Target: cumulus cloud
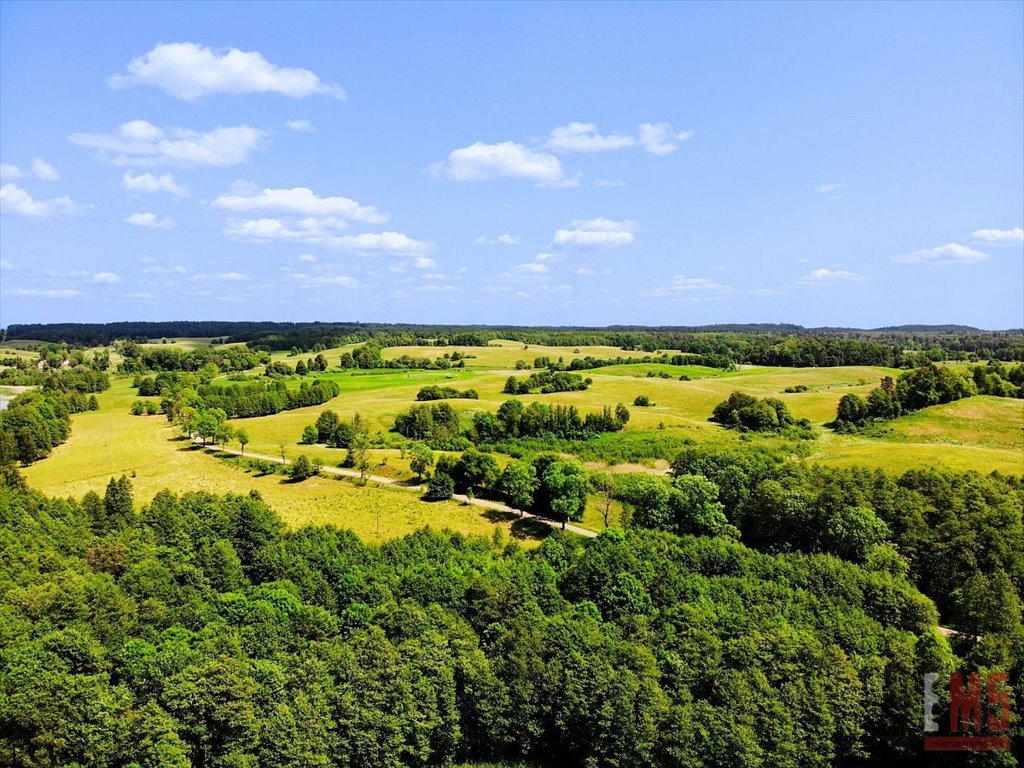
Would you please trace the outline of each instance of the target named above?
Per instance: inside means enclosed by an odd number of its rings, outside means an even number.
[[[270,133],[245,125],[230,127],[219,127],[205,133],[177,127],[163,129],[144,120],[133,120],[119,126],[114,133],[72,133],[68,140],[77,145],[98,150],[102,158],[106,158],[118,165],[176,165],[186,167],[224,167],[245,163],[254,151],[264,144]]]
[[[622,134],[601,135],[595,123],[572,122],[567,125],[557,127],[552,130],[544,146],[552,151],[573,152],[595,152],[615,150],[636,145],[637,141],[634,137]]]
[[[287,279],[299,283],[305,287],[321,288],[326,287],[353,287],[358,285],[358,281],[353,277],[346,275],[310,275],[305,273],[291,272],[287,274]]]
[[[830,182],[819,185],[814,188],[815,193],[824,195],[835,194],[839,192],[843,187],[842,183]]]
[[[55,168],[43,159],[37,157],[32,160],[31,168],[33,176],[38,179],[46,181],[59,181],[60,175]]]
[[[47,299],[67,299],[79,297],[83,295],[80,291],[73,289],[29,289],[24,288],[11,290],[11,293],[18,296]]]
[[[533,181],[542,186],[555,186],[571,184],[572,180],[566,178],[561,162],[552,154],[534,151],[516,142],[508,141],[496,144],[475,143],[452,151],[445,162],[434,164],[431,169],[435,175],[442,175],[450,180],[462,182],[477,181],[495,178],[519,178]]]
[[[307,253],[301,254],[298,258],[299,262],[313,263],[318,261],[315,255]]]
[[[148,212],[140,212],[129,215],[123,222],[143,228],[168,230],[173,228],[175,224],[174,220],[170,218],[159,218],[156,213]]]
[[[521,242],[519,236],[515,236],[510,234],[505,233],[499,235],[495,238],[491,238],[481,235],[474,240],[474,244],[481,245],[517,245]]]
[[[218,273],[212,274],[200,273],[193,276],[191,280],[196,282],[215,281],[238,282],[248,281],[249,277],[245,274],[239,272],[231,271],[229,272]]]
[[[861,275],[852,271],[842,270],[832,270],[825,268],[820,268],[812,270],[797,281],[799,285],[833,285],[843,283],[856,282],[863,281],[865,278]]]
[[[315,131],[315,126],[310,120],[304,119],[300,119],[298,120],[290,120],[286,121],[285,126],[291,130],[298,132],[311,132]]]
[[[644,123],[639,126],[639,142],[647,152],[657,155],[664,155],[675,151],[678,147],[678,143],[691,139],[694,133],[687,131],[675,131],[669,123],[661,122],[659,123]]]
[[[435,247],[432,243],[416,240],[398,232],[365,233],[357,235],[339,235],[338,231],[348,226],[343,219],[330,217],[326,218],[311,217],[292,222],[274,218],[227,220],[223,234],[232,239],[253,242],[289,241],[316,244],[335,249],[361,253],[385,253],[401,256],[413,256],[432,252]]]
[[[165,173],[158,176],[150,173],[134,174],[130,170],[125,172],[122,178],[122,186],[130,192],[148,194],[166,192],[176,197],[188,197],[188,189],[178,183],[170,173]]]
[[[69,197],[65,196],[48,200],[36,200],[26,191],[14,183],[8,183],[0,187],[0,212],[35,218],[46,218],[57,215],[78,213],[80,209]]]
[[[635,239],[634,233],[638,222],[631,220],[618,221],[600,217],[588,220],[575,220],[555,232],[553,243],[557,246],[596,249],[610,248],[633,243]]]
[[[693,291],[722,293],[732,291],[731,286],[717,282],[708,278],[688,277],[684,275],[677,275],[672,278],[669,286],[673,291],[680,292],[689,292]]]
[[[511,268],[511,272],[530,274],[545,274],[549,272],[548,266],[540,262],[529,262],[517,265]]]
[[[141,270],[143,274],[166,275],[183,274],[187,274],[188,270],[182,265],[165,266],[155,263],[155,259],[144,257],[143,262],[150,265]]]
[[[89,283],[98,284],[107,284],[109,285],[121,283],[121,278],[116,273],[110,272],[97,272],[91,276],[88,280]]]
[[[213,201],[212,206],[217,209],[234,212],[273,212],[312,217],[339,217],[367,223],[382,223],[388,220],[388,215],[380,212],[373,206],[364,206],[349,198],[337,196],[333,197],[318,197],[311,189],[304,187],[297,187],[289,189],[274,189],[268,188],[261,191],[247,190],[240,184],[233,193],[223,194]]]
[[[909,263],[939,265],[962,264],[973,264],[989,259],[990,255],[974,249],[968,246],[956,243],[951,243],[944,245],[912,252],[891,257],[893,261],[900,263]]]
[[[116,89],[145,85],[157,87],[180,99],[192,101],[208,95],[222,93],[235,95],[273,92],[297,99],[316,94],[325,95],[344,100],[345,92],[340,86],[324,82],[313,72],[300,68],[283,68],[270,63],[257,51],[246,52],[235,48],[218,50],[190,42],[157,44],[152,50],[128,62],[127,73],[111,76],[107,84]]]
[[[16,165],[8,163],[0,163],[0,180],[5,181],[33,178],[45,181],[60,181],[60,175],[54,167],[43,159],[37,157],[32,160],[30,169],[24,170]]]
[[[1016,245],[1024,243],[1024,228],[1018,227],[1003,230],[997,229],[982,229],[972,232],[968,238],[970,241],[995,245]]]
[[[433,269],[438,266],[436,261],[429,257],[422,256],[415,258],[412,262],[412,267],[419,269]]]

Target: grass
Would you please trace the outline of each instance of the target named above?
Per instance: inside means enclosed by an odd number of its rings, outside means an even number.
[[[576,451],[591,469],[603,469],[609,457],[621,463],[611,470],[664,472],[667,458],[688,445],[711,447],[773,446],[804,455],[810,461],[831,465],[879,467],[895,473],[922,466],[1024,474],[1024,401],[978,396],[901,418],[876,429],[877,435],[837,435],[822,426],[833,418],[839,398],[849,392],[866,395],[883,376],[898,373],[887,368],[855,367],[793,369],[749,366],[730,373],[693,367],[692,381],[646,377],[646,371],[677,367],[653,364],[616,366],[583,373],[594,381],[588,391],[521,396],[521,400],[575,405],[585,412],[622,402],[633,414],[626,431],[578,444],[563,443],[559,449]],[[219,493],[258,490],[289,524],[328,523],[351,528],[368,540],[396,537],[423,525],[489,535],[497,524],[519,536],[538,537],[547,532],[511,517],[451,502],[430,505],[406,489],[376,486],[358,487],[350,481],[324,477],[293,484],[276,475],[261,477],[243,471],[235,460],[219,460],[182,442],[162,417],[134,417],[127,412],[137,396],[127,378],[115,378],[111,389],[99,395],[100,411],[74,415],[72,437],[49,458],[23,470],[31,486],[53,495],[79,497],[89,490],[102,492],[111,476],[134,473],[137,501],[144,502],[160,489],[202,489]],[[468,368],[442,371],[331,371],[320,375],[337,381],[342,393],[324,405],[233,422],[251,435],[246,452],[295,457],[302,453],[336,466],[345,456],[345,450],[297,444],[303,429],[328,407],[346,419],[359,412],[372,432],[389,430],[395,416],[415,403],[416,392],[425,384],[448,383],[478,390],[480,400],[447,400],[458,411],[493,410],[510,397],[501,392],[514,360],[591,354],[607,357],[622,352],[611,348],[546,348],[507,342],[462,350],[480,356],[467,362]],[[713,407],[735,390],[782,399],[797,418],[807,418],[815,425],[818,440],[794,441],[785,437],[741,435],[708,422]],[[407,460],[397,448],[371,450],[371,474],[402,480],[412,477]],[[582,525],[595,530],[604,528],[595,499],[590,500]],[[635,396],[646,394],[655,405],[648,408],[632,407]],[[809,387],[807,393],[785,394],[783,389],[799,384]],[[414,348],[431,355],[453,348]],[[385,351],[388,356],[404,354],[403,347]]]
[[[50,495],[80,497],[91,490],[102,494],[111,476],[131,475],[137,504],[146,502],[161,489],[243,493],[256,489],[289,525],[296,527],[309,523],[330,524],[351,529],[366,540],[395,538],[425,526],[455,530],[469,534],[491,535],[496,524],[509,531],[514,521],[492,521],[482,509],[453,502],[427,503],[408,490],[370,484],[361,488],[352,482],[331,477],[313,478],[300,483],[287,483],[282,475],[255,476],[190,445],[161,417],[135,417],[127,412],[136,396],[128,380],[117,380],[109,391],[99,394],[100,410],[74,415],[71,438],[48,458],[22,470],[30,486]]]

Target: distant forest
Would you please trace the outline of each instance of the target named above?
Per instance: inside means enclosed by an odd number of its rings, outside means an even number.
[[[101,324],[11,324],[3,334],[6,340],[20,339],[91,346],[108,344],[119,338],[141,342],[180,337],[214,338],[227,343],[244,343],[254,350],[314,352],[346,344],[371,342],[375,347],[414,346],[482,346],[495,339],[510,339],[527,345],[574,346],[605,345],[628,350],[675,350],[703,357],[702,363],[722,368],[737,363],[792,366],[879,365],[894,367],[914,367],[930,361],[996,359],[1006,361],[1024,361],[1024,329],[993,331],[955,325],[928,326],[910,325],[867,330],[844,328],[809,328],[784,324],[738,324],[695,326],[622,326],[594,327],[455,326],[355,323],[194,322],[178,321],[170,322],[128,322]]]

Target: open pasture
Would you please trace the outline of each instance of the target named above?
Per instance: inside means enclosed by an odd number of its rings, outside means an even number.
[[[111,476],[129,475],[133,484],[137,503],[145,503],[161,489],[200,490],[216,493],[246,493],[256,489],[289,525],[297,527],[307,523],[330,524],[352,529],[368,541],[378,539],[377,514],[380,510],[379,537],[383,540],[403,535],[425,526],[489,535],[497,524],[508,530],[513,521],[498,519],[484,510],[455,502],[423,503],[413,491],[371,484],[361,488],[351,481],[323,476],[292,484],[282,475],[255,476],[190,445],[162,416],[136,417],[127,412],[135,396],[129,380],[120,379],[107,391],[98,395],[101,410],[74,415],[71,438],[49,457],[22,470],[30,486],[49,495],[80,497],[90,490],[102,494]],[[286,453],[290,459],[299,454],[293,440]],[[344,452],[334,451],[339,459]]]
[[[809,461],[842,466],[869,466],[895,472],[930,465],[966,470],[1024,473],[1024,401],[977,396],[887,423],[876,436],[835,434],[822,426],[833,418],[839,398],[849,392],[866,395],[882,377],[899,371],[874,367],[800,368],[744,367],[732,373],[687,366],[691,381],[646,376],[647,371],[675,366],[625,365],[579,372],[593,381],[587,391],[515,396],[522,401],[576,405],[583,413],[624,402],[633,414],[625,433],[602,437],[611,443],[651,434],[676,445],[691,444],[720,447],[784,443],[783,437],[742,435],[708,422],[713,407],[738,389],[759,397],[775,396],[787,404],[795,417],[813,422],[819,439],[799,443]],[[356,485],[343,479],[316,478],[300,483],[286,483],[281,475],[261,477],[190,447],[162,417],[132,417],[128,410],[137,396],[128,378],[115,377],[111,390],[99,395],[100,411],[74,415],[71,439],[48,458],[23,470],[31,485],[49,494],[80,496],[90,489],[101,493],[111,475],[131,474],[140,503],[164,487],[240,492],[257,489],[292,526],[317,521],[349,527],[372,541],[378,534],[376,509],[381,508],[380,537],[398,536],[423,525],[488,534],[496,523],[479,510],[456,503],[428,504],[407,489]],[[479,400],[446,400],[464,414],[479,409],[494,411],[511,396],[501,392],[510,373],[523,345],[493,344],[485,348],[463,348],[484,355],[467,361],[467,368],[432,371],[342,371],[336,368],[319,375],[337,381],[342,393],[324,405],[231,422],[251,435],[246,452],[294,458],[301,453],[335,466],[344,458],[345,450],[298,444],[304,426],[313,423],[321,411],[330,408],[346,419],[359,412],[372,432],[389,430],[396,415],[415,404],[418,389],[431,383],[478,390]],[[401,480],[411,478],[408,461],[397,448],[370,450],[371,473]],[[577,348],[530,347],[531,354],[568,358]],[[597,529],[603,526],[592,498],[583,525]],[[581,347],[578,354],[612,355],[620,350]],[[637,395],[647,395],[654,405],[640,408],[632,404]],[[604,466],[592,450],[586,456],[590,469]],[[664,471],[664,461],[646,460],[648,471]],[[808,392],[784,393],[786,387],[806,385]],[[453,348],[415,348],[421,354]],[[403,348],[393,348],[388,355],[404,355]]]

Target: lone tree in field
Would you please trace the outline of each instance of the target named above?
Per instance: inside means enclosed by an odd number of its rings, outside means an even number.
[[[241,452],[244,456],[245,446],[249,443],[250,439],[249,435],[245,429],[239,429],[236,433],[236,437],[241,447]]]

